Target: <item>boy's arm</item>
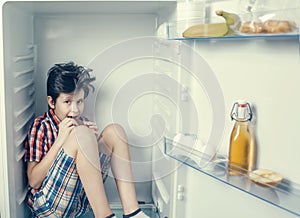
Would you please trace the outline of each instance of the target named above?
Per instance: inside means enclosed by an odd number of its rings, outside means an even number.
[[[57,155],[62,145],[59,145],[59,141],[58,143],[55,142],[49,151],[40,162],[36,162],[34,161],[28,162],[27,169],[27,174],[30,187],[37,189],[41,186],[47,174]]]
[[[59,132],[57,138],[52,146],[47,153],[42,159],[40,162],[30,161],[27,166],[27,174],[29,182],[30,187],[37,189],[41,186],[51,166],[55,160],[58,153],[75,125],[77,125],[75,120],[70,118],[65,118],[59,125]]]

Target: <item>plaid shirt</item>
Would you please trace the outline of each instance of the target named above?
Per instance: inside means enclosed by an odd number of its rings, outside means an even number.
[[[27,140],[25,142],[25,157],[24,155],[25,162],[30,161],[40,162],[42,159],[46,154],[54,143],[55,139],[57,138],[59,126],[60,121],[59,120],[52,109],[51,109],[43,115],[36,118],[34,122],[31,127],[27,137]]]
[[[36,189],[29,187],[28,205],[31,207],[34,213],[42,216],[51,214],[54,210],[61,217],[75,217],[84,213],[89,206],[89,203],[85,194],[83,188],[76,171],[76,166],[73,158],[66,156],[62,149],[59,153],[55,162],[50,169],[48,174],[45,179],[42,186],[38,189]],[[35,119],[34,123],[31,127],[25,142],[25,154],[24,156],[25,162],[31,161],[40,162],[50,149],[58,135],[58,128],[60,121],[51,108],[50,110],[43,115]],[[63,198],[60,192],[66,189],[66,184],[62,181],[68,181],[68,191],[73,193],[66,193]],[[56,169],[59,164],[56,162],[60,162],[65,167],[62,169]],[[49,179],[52,185],[51,187],[47,187]],[[80,205],[78,205],[78,196],[80,196]],[[45,197],[42,195],[47,195],[47,202],[45,202]],[[71,207],[71,205],[76,205],[77,208]],[[54,170],[60,174],[53,173]],[[58,200],[61,204],[56,204]],[[65,207],[65,205],[70,205],[70,206]],[[70,172],[76,172],[72,174]]]

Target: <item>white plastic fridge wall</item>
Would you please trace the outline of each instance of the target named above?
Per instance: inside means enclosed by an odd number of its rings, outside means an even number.
[[[6,51],[3,57],[4,62],[2,72],[6,72],[1,79],[4,83],[1,96],[4,101],[1,105],[1,124],[2,122],[1,135],[2,160],[4,175],[1,187],[4,194],[1,198],[1,216],[6,217],[19,217],[28,216],[28,210],[25,209],[24,199],[26,194],[26,183],[27,185],[25,170],[22,158],[22,154],[24,150],[22,143],[26,135],[25,130],[28,126],[28,122],[31,120],[34,113],[35,92],[33,88],[33,75],[31,70],[34,65],[34,48],[31,47],[33,38],[33,21],[31,15],[24,13],[20,13],[12,8],[8,11],[3,10],[3,29],[8,30],[3,35],[3,51]],[[17,23],[18,26],[17,31],[15,31]]]

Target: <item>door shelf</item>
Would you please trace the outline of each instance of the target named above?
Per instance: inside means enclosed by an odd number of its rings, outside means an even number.
[[[219,6],[211,6],[210,4],[206,4],[205,12],[201,11],[200,7],[196,4],[193,9],[192,4],[189,8],[186,6],[181,9],[187,9],[185,17],[180,17],[176,19],[168,21],[166,25],[167,38],[170,40],[226,40],[259,39],[264,39],[269,40],[274,39],[299,38],[300,29],[299,26],[299,16],[300,8],[295,8],[271,10],[267,9],[255,12],[245,12],[233,11],[223,8],[222,10],[235,14],[235,24],[229,27],[228,31],[223,37],[222,34],[224,28],[213,26],[215,27],[202,26],[206,24],[212,24],[210,25],[221,23],[225,24],[225,19],[222,17],[216,14],[219,9],[223,7]],[[210,37],[205,37],[205,35],[212,36]],[[204,37],[195,37],[201,35]],[[207,30],[206,34],[203,33]],[[194,36],[194,38],[189,38]],[[216,34],[216,36],[212,35]]]
[[[292,32],[280,33],[259,33],[261,34],[242,33],[238,31],[233,31],[231,34],[223,36],[207,37],[191,38],[187,38],[183,37],[182,33],[187,27],[195,25],[201,23],[201,21],[197,20],[198,19],[194,20],[190,19],[192,20],[184,20],[173,22],[169,22],[167,25],[167,38],[170,40],[182,40],[186,41],[197,40],[204,41],[211,40],[209,41],[226,40],[240,40],[261,39],[269,40],[278,39],[298,39],[299,37],[299,27],[295,28]]]
[[[271,204],[288,212],[300,217],[300,185],[284,178],[277,186],[268,185],[262,186],[255,183],[249,178],[248,173],[244,173],[239,176],[234,176],[228,175],[228,158],[220,154],[216,154],[214,158],[210,158],[202,152],[195,148],[197,146],[179,144],[178,142],[174,142],[172,136],[164,136],[164,151],[166,155],[179,162],[211,177],[221,182],[253,196],[261,200]]]
[[[176,37],[170,36],[169,36],[168,40],[175,40],[192,41],[196,41],[194,40],[201,41],[211,41],[230,40],[244,40],[259,39],[270,40],[289,39],[299,39],[299,34],[290,34],[264,35],[260,35],[256,34],[258,35],[232,35],[216,37],[210,37],[192,38],[187,38],[175,36]]]

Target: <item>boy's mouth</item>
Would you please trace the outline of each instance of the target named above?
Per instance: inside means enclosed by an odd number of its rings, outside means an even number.
[[[76,121],[79,125],[83,124],[82,119],[81,121],[80,116],[67,116],[67,118],[71,118],[76,120]]]
[[[67,116],[67,118],[77,119],[77,116]]]

